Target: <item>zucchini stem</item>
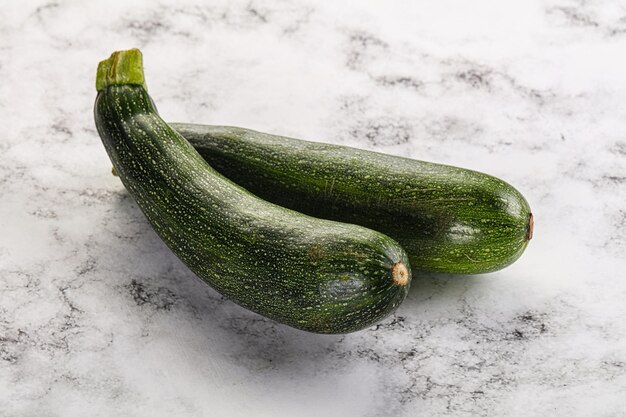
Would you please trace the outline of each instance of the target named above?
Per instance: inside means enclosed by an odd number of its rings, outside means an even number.
[[[147,89],[144,76],[142,53],[137,49],[131,49],[129,50],[119,51],[113,52],[109,58],[100,62],[97,69],[96,84],[97,91],[100,91],[111,85],[140,85]]]

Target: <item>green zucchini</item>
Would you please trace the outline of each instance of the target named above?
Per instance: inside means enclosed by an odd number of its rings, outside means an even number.
[[[344,333],[366,328],[391,313],[406,297],[412,276],[406,254],[394,240],[378,232],[360,226],[314,218],[264,201],[217,173],[194,149],[188,142],[161,119],[145,87],[141,53],[137,50],[117,52],[99,64],[96,85],[98,92],[94,109],[96,127],[116,172],[157,233],[174,253],[197,275],[226,297],[246,308],[285,324],[308,331],[323,333]]]
[[[185,137],[216,170],[256,195],[273,203],[317,217],[357,224],[385,233],[399,242],[407,252],[413,268],[433,272],[473,274],[495,271],[512,263],[521,255],[532,235],[532,217],[528,203],[516,189],[502,180],[476,171],[393,156],[342,146],[305,141],[262,133],[242,128],[172,123],[172,127]]]

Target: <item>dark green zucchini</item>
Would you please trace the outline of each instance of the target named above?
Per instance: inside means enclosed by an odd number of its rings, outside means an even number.
[[[161,119],[145,88],[141,54],[138,50],[117,52],[99,65],[96,84],[98,92],[95,104],[95,121],[98,132],[117,173],[157,233],[177,256],[202,279],[231,300],[258,313],[297,328],[320,333],[344,333],[365,328],[391,313],[405,299],[411,279],[410,267],[405,252],[394,240],[378,232],[359,226],[313,218],[261,200],[213,170],[188,142]]]
[[[399,242],[407,252],[413,268],[435,272],[473,274],[498,270],[512,263],[521,255],[532,235],[532,216],[526,200],[515,188],[498,178],[474,171],[346,147],[305,141],[262,133],[241,128],[172,123],[172,127],[184,136],[216,170],[256,195],[269,201],[316,217],[358,224],[385,233]]]

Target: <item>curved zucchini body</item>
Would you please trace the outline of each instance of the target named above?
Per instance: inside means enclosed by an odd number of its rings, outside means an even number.
[[[94,110],[97,129],[117,173],[157,233],[177,256],[197,275],[225,296],[250,310],[297,328],[320,333],[344,333],[365,328],[391,313],[403,300],[408,292],[411,276],[406,254],[394,240],[378,232],[359,226],[313,218],[261,200],[213,170],[188,142],[161,119],[145,88],[140,51],[130,50],[115,53],[99,65],[97,83],[98,92]]]
[[[527,202],[517,190],[502,180],[476,171],[393,156],[342,146],[305,141],[262,133],[242,128],[172,123],[172,127],[184,136],[216,170],[260,197],[280,205],[317,217],[357,224],[380,231],[397,240],[407,252],[413,268],[435,272],[473,274],[495,271],[509,265],[521,256],[532,234],[532,216]]]

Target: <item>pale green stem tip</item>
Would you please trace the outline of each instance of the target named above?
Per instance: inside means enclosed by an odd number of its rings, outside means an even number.
[[[126,84],[139,85],[146,87],[143,69],[142,54],[138,49],[131,49],[129,50],[119,51],[113,52],[109,58],[100,62],[98,66],[96,80],[96,89],[99,91],[111,85],[122,85]]]

